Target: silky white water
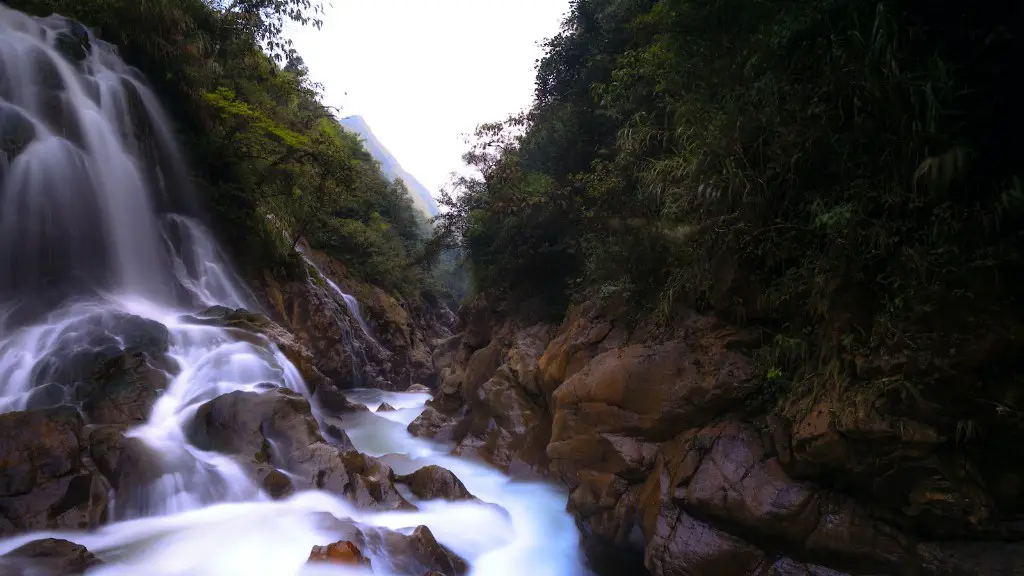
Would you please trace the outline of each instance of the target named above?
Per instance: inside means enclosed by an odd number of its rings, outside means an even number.
[[[184,430],[201,404],[221,394],[280,386],[310,397],[298,371],[270,341],[258,336],[240,341],[229,331],[185,318],[212,305],[256,309],[255,299],[238,279],[211,234],[191,210],[187,179],[169,124],[152,93],[111,47],[88,35],[88,54],[78,61],[56,50],[58,36],[79,38],[89,33],[62,18],[34,19],[0,5],[0,365],[0,413],[71,403],[73,392],[58,377],[60,365],[78,353],[131,346],[136,338],[147,338],[157,322],[167,329],[169,381],[145,422],[127,433],[147,443],[158,456],[146,483],[118,493],[110,506],[111,522],[92,532],[37,532],[0,539],[0,555],[38,538],[59,537],[83,544],[105,562],[90,574],[133,575],[269,575],[344,573],[345,569],[305,566],[311,547],[339,539],[322,521],[324,513],[374,526],[398,529],[426,524],[440,541],[470,562],[474,575],[583,575],[577,529],[564,509],[566,495],[544,484],[518,484],[487,466],[448,456],[448,448],[411,437],[404,427],[421,411],[426,395],[354,390],[351,398],[375,409],[383,400],[400,409],[392,413],[363,413],[340,422],[360,451],[383,458],[401,474],[435,463],[452,470],[478,498],[503,508],[474,503],[416,502],[419,512],[374,513],[356,510],[341,497],[322,491],[301,492],[286,500],[272,501],[233,458],[191,447]],[[331,284],[367,334],[357,302]],[[375,574],[387,574],[388,558],[373,558]],[[316,411],[318,422],[331,418]]]

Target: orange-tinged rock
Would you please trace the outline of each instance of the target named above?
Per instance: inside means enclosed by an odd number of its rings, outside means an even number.
[[[370,567],[370,562],[362,553],[356,545],[349,541],[340,541],[324,546],[314,546],[311,551],[308,561],[310,563],[321,562],[353,566],[359,566]]]

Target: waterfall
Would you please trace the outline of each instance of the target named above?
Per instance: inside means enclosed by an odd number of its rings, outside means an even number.
[[[352,318],[357,322],[365,336],[376,343],[365,320],[361,314],[358,301],[355,297],[345,292],[334,282],[320,270],[309,256],[302,254],[303,259],[316,273],[319,277],[323,279],[333,291],[341,297]]]
[[[166,117],[140,75],[121,60],[113,47],[72,21],[57,16],[35,19],[0,6],[0,325],[0,412],[75,403],[77,382],[67,374],[81,358],[135,345],[166,331],[169,385],[155,405],[147,423],[129,432],[154,447],[161,456],[162,474],[116,506],[119,516],[133,517],[189,510],[220,501],[252,499],[259,491],[231,459],[194,450],[185,441],[182,426],[199,404],[229,391],[255,389],[271,381],[304,394],[306,388],[294,367],[267,339],[241,342],[224,329],[185,322],[181,317],[213,305],[255,309],[254,298],[235,274],[210,232],[191,214],[172,211],[193,206],[188,176]]]

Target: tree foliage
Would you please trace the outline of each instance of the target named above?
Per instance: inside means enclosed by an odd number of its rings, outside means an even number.
[[[1005,98],[1019,40],[1010,26],[1014,8],[986,4],[938,6],[911,0],[817,0],[812,2],[716,0],[575,0],[560,33],[548,41],[538,67],[535,104],[524,116],[481,127],[467,159],[480,175],[456,180],[433,244],[462,247],[479,287],[521,297],[542,293],[585,297],[617,295],[669,326],[681,309],[698,308],[766,327],[776,342],[768,354],[792,386],[840,381],[856,371],[853,360],[883,353],[895,358],[926,354],[946,369],[967,361],[959,333],[1020,331],[1022,193],[1016,136],[1022,127],[1020,109]]]

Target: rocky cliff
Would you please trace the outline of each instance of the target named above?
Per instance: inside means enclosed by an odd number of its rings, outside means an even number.
[[[529,315],[477,300],[459,312],[460,333],[439,344],[433,363],[440,372],[439,389],[425,412],[408,427],[413,434],[455,441],[457,453],[479,456],[515,474],[545,475],[568,486],[568,507],[576,517],[595,568],[607,574],[648,573],[658,576],[705,575],[825,575],[858,574],[968,575],[1024,573],[1024,536],[1019,496],[1024,465],[1014,457],[995,463],[986,455],[1022,431],[1010,408],[995,409],[984,427],[1004,432],[964,449],[961,429],[943,419],[938,404],[916,414],[900,411],[885,390],[871,396],[835,390],[804,401],[802,410],[770,410],[762,399],[767,377],[755,358],[762,339],[758,330],[733,326],[714,317],[693,313],[670,334],[629,324],[614,307],[588,303],[572,309],[560,326],[531,320]]]

